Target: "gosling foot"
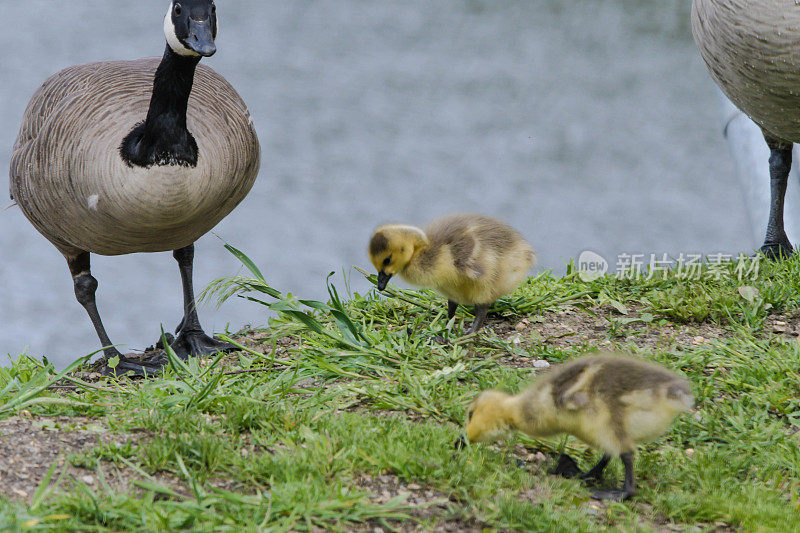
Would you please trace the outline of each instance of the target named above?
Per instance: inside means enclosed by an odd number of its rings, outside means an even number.
[[[598,484],[602,483],[604,470],[611,458],[608,455],[604,454],[593,468],[588,471],[581,474],[580,479],[589,484]]]
[[[612,490],[603,490],[594,492],[591,496],[593,499],[603,501],[610,501],[621,502],[631,497],[635,492],[631,490],[621,489],[616,489]]]
[[[760,250],[767,259],[774,261],[779,261],[787,259],[793,255],[794,251],[792,246],[788,239],[782,239],[781,241],[775,242],[765,242]]]
[[[582,475],[583,473],[578,466],[575,460],[565,454],[561,454],[555,467],[547,472],[552,475],[557,475],[568,479],[575,478]]]
[[[215,338],[210,337],[201,330],[192,330],[188,331],[181,331],[176,339],[172,342],[171,347],[178,357],[186,361],[190,357],[200,357],[217,353],[235,351],[237,348],[233,345]]]

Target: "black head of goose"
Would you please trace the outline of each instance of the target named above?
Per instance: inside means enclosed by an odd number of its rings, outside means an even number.
[[[163,21],[167,45],[163,57],[126,61],[108,61],[68,67],[46,80],[29,102],[11,158],[11,195],[31,223],[65,256],[73,277],[76,296],[88,313],[104,348],[104,358],[120,357],[116,371],[155,374],[160,366],[144,367],[128,359],[112,346],[95,305],[96,280],[90,273],[90,254],[112,255],[173,250],[183,279],[184,315],[172,346],[181,357],[211,353],[232,347],[204,334],[195,309],[192,281],[194,242],[217,224],[242,201],[254,183],[260,165],[260,149],[252,119],[241,97],[223,77],[199,62],[216,52],[217,14],[212,0],[173,0]]]

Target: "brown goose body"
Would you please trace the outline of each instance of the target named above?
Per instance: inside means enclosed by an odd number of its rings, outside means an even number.
[[[694,0],[692,10],[692,29],[696,43],[712,77],[730,100],[771,136],[786,142],[800,142],[800,9],[795,0]]]
[[[204,65],[198,65],[188,106],[187,125],[198,146],[197,166],[174,165],[130,166],[120,157],[122,138],[146,118],[153,89],[153,80],[160,58],[149,58],[132,61],[109,61],[68,67],[46,80],[29,102],[11,158],[11,195],[35,227],[69,259],[83,252],[112,255],[173,250],[188,246],[215,226],[242,201],[254,183],[260,165],[260,147],[249,111],[236,91],[223,77]]]

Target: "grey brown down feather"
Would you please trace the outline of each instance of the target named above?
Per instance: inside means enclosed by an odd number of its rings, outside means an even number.
[[[10,181],[11,194],[32,224],[68,258],[85,251],[105,255],[174,250],[188,246],[215,226],[242,201],[254,183],[260,164],[260,148],[250,114],[236,90],[221,76],[204,64],[197,67],[187,113],[187,126],[198,144],[198,163],[196,167],[168,165],[145,168],[128,166],[118,152],[123,138],[146,117],[152,93],[154,75],[161,58],[149,58],[132,61],[111,61],[71,66],[48,78],[29,102],[11,158]]]

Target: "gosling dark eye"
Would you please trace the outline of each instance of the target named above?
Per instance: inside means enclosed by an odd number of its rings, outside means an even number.
[[[174,6],[174,12],[175,16],[180,16],[182,13],[182,8],[181,4],[177,3]]]
[[[468,421],[471,421],[474,412],[473,411],[469,411],[468,414]]]
[[[385,258],[383,262],[383,266],[388,266],[391,262],[391,256],[390,256],[386,258]]]

